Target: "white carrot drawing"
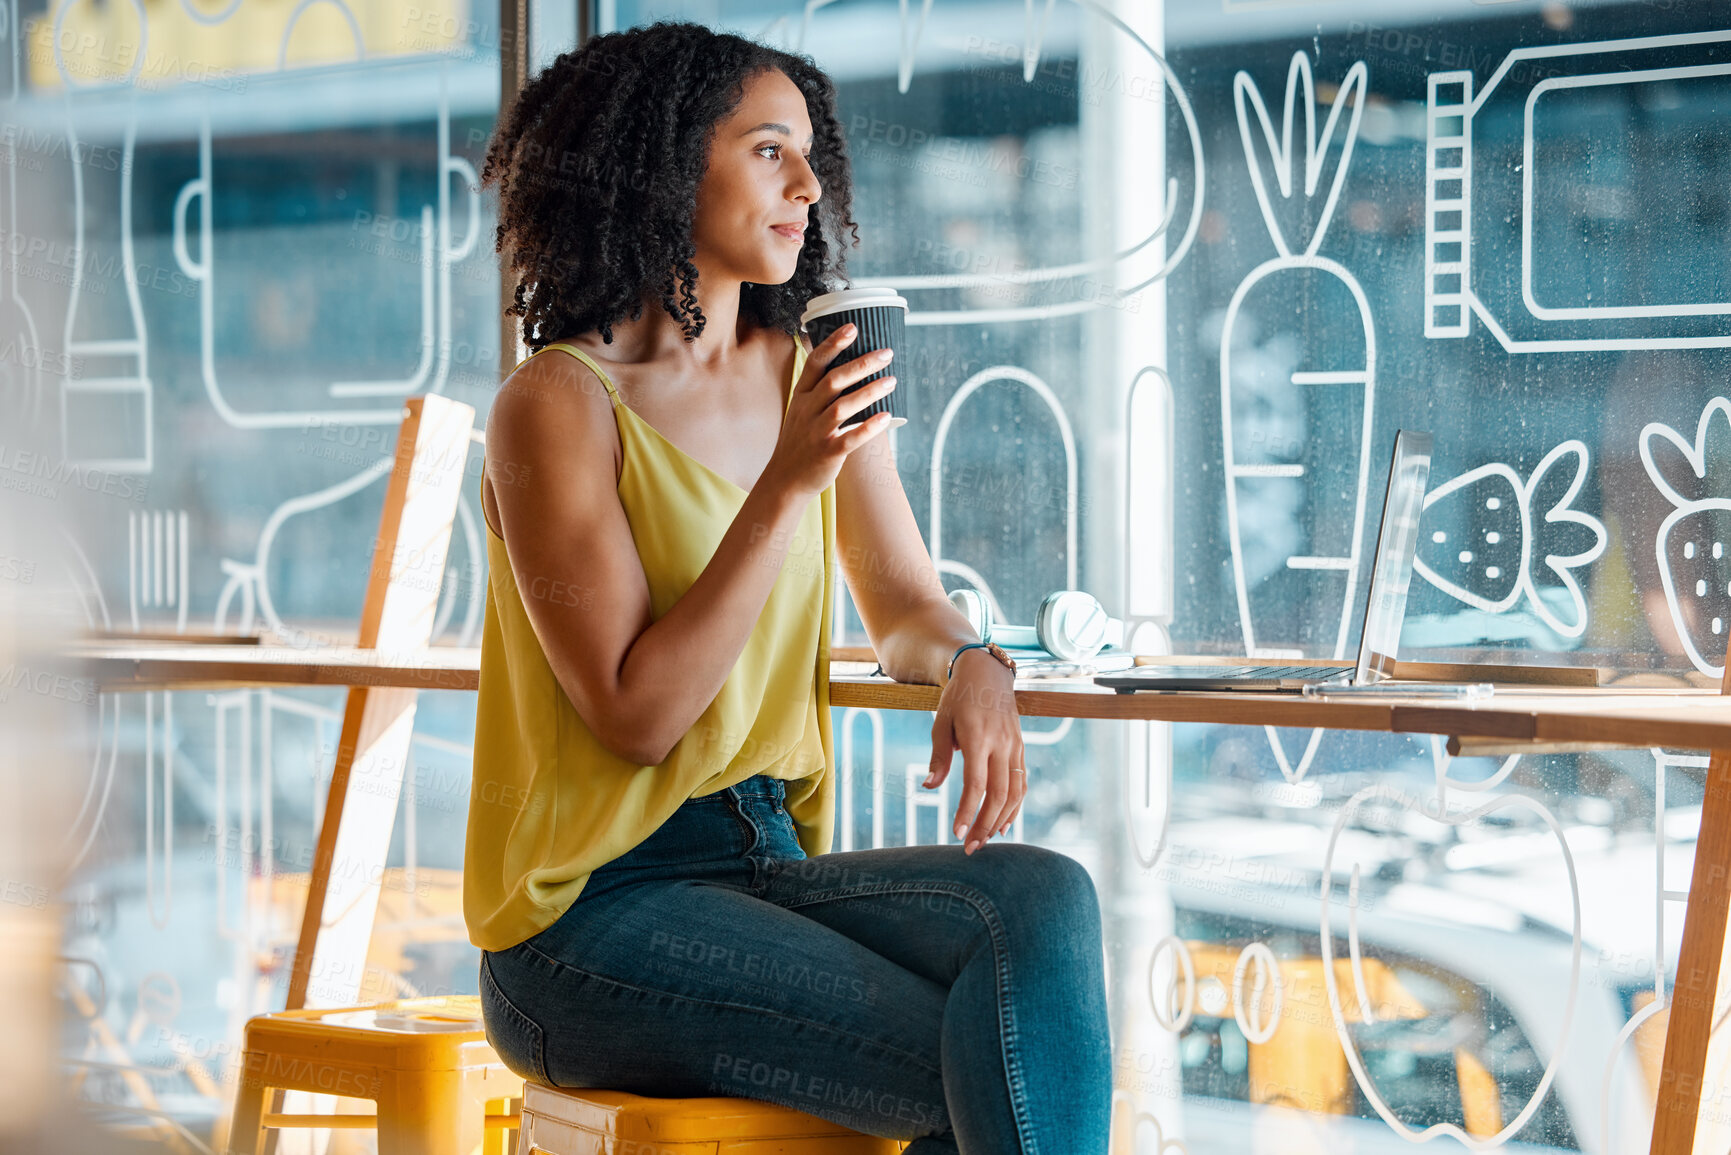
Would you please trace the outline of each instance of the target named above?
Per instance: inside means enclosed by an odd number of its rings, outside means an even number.
[[[1359,129],[1368,83],[1368,69],[1362,60],[1350,67],[1318,136],[1314,83],[1308,57],[1297,51],[1290,62],[1279,137],[1255,81],[1242,70],[1233,81],[1237,120],[1255,195],[1278,255],[1251,271],[1231,298],[1221,339],[1220,374],[1228,528],[1240,620],[1247,654],[1259,658],[1302,657],[1301,637],[1278,638],[1257,623],[1286,617],[1293,602],[1293,586],[1247,581],[1245,559],[1247,530],[1256,538],[1255,515],[1284,507],[1303,513],[1305,550],[1286,555],[1283,569],[1305,575],[1304,605],[1340,606],[1331,652],[1336,660],[1345,656],[1356,588],[1369,475],[1375,371],[1375,335],[1369,303],[1357,279],[1337,262],[1317,254],[1338,200]],[[1305,438],[1272,437],[1249,421],[1234,429],[1235,390],[1254,389],[1254,381],[1234,378],[1233,350],[1245,340],[1237,331],[1241,311],[1254,292],[1261,319],[1295,317],[1291,343],[1298,356],[1289,384],[1307,394],[1305,408],[1339,425],[1357,417],[1356,430],[1346,429],[1329,465],[1352,479],[1344,493],[1329,479],[1316,478],[1304,460]],[[1303,110],[1303,203],[1318,195],[1332,143],[1340,132],[1339,160],[1307,241],[1298,252],[1283,232],[1260,162],[1251,120],[1260,128],[1283,207],[1295,203],[1294,121]],[[1362,332],[1361,351],[1322,326],[1306,323],[1304,315],[1310,309],[1348,310],[1347,297],[1355,304]],[[1313,730],[1299,758],[1291,759],[1274,727],[1267,730],[1279,767],[1290,782],[1302,778],[1313,759],[1322,731]]]

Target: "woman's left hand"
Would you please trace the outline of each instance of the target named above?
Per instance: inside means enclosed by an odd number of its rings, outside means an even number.
[[[966,650],[959,656],[939,701],[932,731],[933,751],[925,787],[937,788],[948,775],[954,753],[960,749],[964,763],[964,786],[952,826],[957,838],[965,838],[964,851],[970,854],[990,837],[1006,830],[1019,811],[1027,790],[1023,740],[1015,701],[1013,672],[983,650]]]

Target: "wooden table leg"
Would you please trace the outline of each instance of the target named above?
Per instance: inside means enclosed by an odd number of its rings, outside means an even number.
[[[1725,969],[1727,913],[1731,903],[1731,750],[1714,750],[1711,755],[1675,983],[1673,988],[1650,1149],[1651,1155],[1693,1155],[1699,1142],[1713,1144],[1702,1149],[1723,1152],[1731,1127],[1719,1118],[1726,1112],[1716,1109],[1701,1119],[1703,1092],[1711,1103],[1719,1098],[1718,1087],[1704,1087],[1707,1075],[1726,1071],[1730,1037],[1709,1038],[1720,1010],[1720,975]]]

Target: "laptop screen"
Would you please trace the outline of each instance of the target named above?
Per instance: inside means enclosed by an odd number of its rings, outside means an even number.
[[[1354,684],[1361,685],[1391,678],[1413,570],[1419,524],[1431,460],[1432,439],[1429,433],[1401,429],[1397,434],[1380,528],[1373,563]]]

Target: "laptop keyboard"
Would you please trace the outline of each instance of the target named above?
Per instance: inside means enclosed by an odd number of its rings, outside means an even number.
[[[1253,680],[1271,680],[1294,679],[1323,680],[1341,675],[1344,671],[1336,668],[1308,666],[1143,666],[1131,671],[1123,671],[1136,677],[1158,680],[1164,677],[1203,678],[1223,678]]]

